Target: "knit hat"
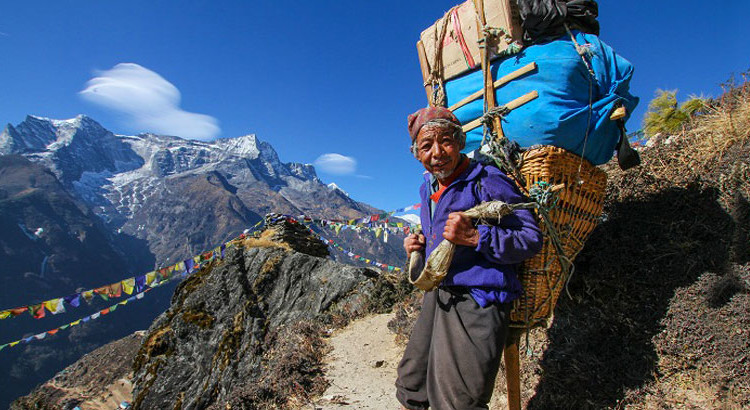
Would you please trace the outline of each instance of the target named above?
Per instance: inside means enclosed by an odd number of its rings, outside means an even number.
[[[408,125],[408,130],[413,143],[422,127],[429,121],[437,119],[443,119],[454,123],[459,126],[461,126],[460,122],[452,112],[446,108],[442,107],[425,107],[410,115],[407,117]]]

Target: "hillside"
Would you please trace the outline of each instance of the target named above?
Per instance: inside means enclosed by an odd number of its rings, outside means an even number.
[[[608,167],[608,186],[604,221],[596,229],[576,261],[576,271],[559,300],[550,329],[535,329],[521,342],[522,400],[528,409],[568,408],[573,409],[625,408],[640,409],[683,408],[745,408],[750,406],[750,257],[748,246],[750,218],[750,96],[746,87],[736,89],[688,123],[684,133],[658,137],[641,151],[642,165],[625,173],[613,166]],[[391,325],[403,340],[418,310],[415,295],[400,307]],[[498,380],[498,393],[504,395],[504,380]]]

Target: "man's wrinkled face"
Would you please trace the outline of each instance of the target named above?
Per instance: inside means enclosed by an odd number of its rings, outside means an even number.
[[[460,152],[461,148],[459,142],[454,137],[452,132],[448,131],[444,128],[432,127],[423,127],[419,132],[415,141],[415,155],[425,168],[429,172],[439,180],[449,177],[459,164],[460,160]]]

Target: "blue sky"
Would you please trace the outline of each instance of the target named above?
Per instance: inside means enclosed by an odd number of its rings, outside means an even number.
[[[163,132],[176,124],[190,124],[179,132],[230,137],[253,133],[274,146],[283,162],[313,163],[323,154],[339,167],[328,172],[319,166],[319,175],[324,182],[335,182],[357,199],[387,210],[415,204],[422,167],[409,155],[405,116],[426,104],[415,47],[420,32],[452,6],[454,1],[190,1],[26,1],[5,1],[0,4],[0,122],[17,124],[28,114],[63,119],[86,113],[116,133]],[[693,0],[633,1],[600,1],[601,38],[637,67],[630,89],[643,99],[628,128],[638,130],[646,106],[656,89],[679,89],[680,100],[696,93],[715,97],[730,74],[750,69],[749,25],[750,1],[723,0],[720,7]],[[97,85],[116,86],[129,78],[147,82],[160,91],[138,90],[148,102],[169,107],[169,120],[149,118],[150,104],[127,107],[134,116],[122,115],[124,100],[115,92],[109,100],[91,93]]]

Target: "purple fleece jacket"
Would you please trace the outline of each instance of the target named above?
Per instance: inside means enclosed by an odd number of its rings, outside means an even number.
[[[447,275],[439,286],[446,287],[467,287],[478,304],[483,307],[496,303],[504,303],[512,301],[521,295],[522,289],[516,274],[518,264],[534,255],[541,249],[543,238],[533,214],[530,210],[518,210],[502,218],[497,226],[478,225],[479,242],[477,247],[457,246],[455,254]],[[472,161],[466,170],[447,187],[436,204],[432,216],[430,209],[430,175],[425,172],[425,183],[420,187],[421,205],[421,222],[426,241],[426,258],[430,255],[443,239],[442,235],[448,216],[451,212],[464,211],[482,202],[498,200],[508,203],[517,203],[525,200],[514,183],[497,168]]]

